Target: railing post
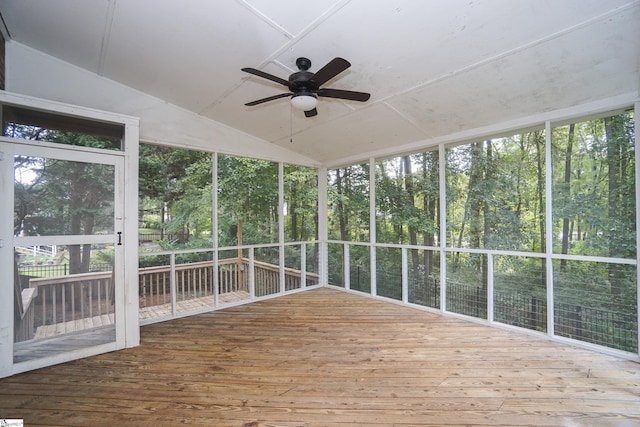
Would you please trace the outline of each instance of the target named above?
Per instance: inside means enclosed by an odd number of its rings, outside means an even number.
[[[250,299],[254,299],[256,295],[255,292],[255,275],[254,252],[254,248],[249,248],[249,289]]]
[[[170,259],[170,280],[171,312],[172,316],[175,316],[177,309],[177,295],[176,297],[177,290],[175,260],[175,254],[171,252]]]
[[[306,247],[306,243],[302,243],[300,249],[300,263],[301,279],[300,277],[301,283],[301,288],[306,288],[306,254],[307,250]]]
[[[408,263],[407,248],[403,247],[401,250],[401,277],[402,299],[402,303],[408,303]]]
[[[351,289],[350,272],[350,257],[349,246],[346,242],[343,245],[343,280],[345,289]]]
[[[490,322],[494,322],[494,262],[494,258],[492,253],[487,253],[487,277],[486,300],[484,304],[486,308],[486,319]]]

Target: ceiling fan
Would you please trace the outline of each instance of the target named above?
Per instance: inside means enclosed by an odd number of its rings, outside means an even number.
[[[299,70],[290,75],[288,80],[286,80],[254,68],[241,68],[242,71],[273,81],[287,87],[290,92],[284,93],[253,101],[245,104],[247,106],[253,106],[270,101],[291,96],[291,104],[295,109],[303,110],[306,117],[312,117],[317,115],[317,97],[325,97],[364,102],[370,98],[370,94],[361,92],[327,88],[321,88],[322,85],[351,66],[349,62],[342,58],[336,57],[315,73],[308,71],[311,66],[311,60],[301,57],[296,60],[296,65]]]

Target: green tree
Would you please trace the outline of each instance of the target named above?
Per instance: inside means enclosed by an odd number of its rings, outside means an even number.
[[[14,163],[18,179],[22,170],[28,170],[32,178],[26,181],[19,179],[14,180],[14,192],[16,196],[14,207],[15,234],[46,235],[89,235],[101,232],[113,232],[114,210],[114,166],[92,163],[60,160],[51,158],[19,157]],[[50,142],[96,148],[112,148],[117,142],[112,139],[80,134],[73,132],[55,131],[28,126],[13,125],[12,133],[20,132],[22,136],[45,139]],[[68,246],[70,274],[89,272],[92,251],[90,244]]]
[[[218,157],[218,211],[220,242],[221,246],[238,244],[238,232],[242,232],[244,244],[274,243],[278,242],[278,163],[268,161],[227,155]]]
[[[291,165],[285,165],[284,170],[284,198],[287,208],[287,212],[285,218],[285,238],[291,241],[305,241],[317,239],[318,225],[318,181],[317,170],[314,168]]]
[[[369,168],[367,164],[362,165],[354,165],[332,170],[328,174],[329,184],[328,188],[329,208],[329,219],[328,217],[330,239],[349,241],[369,241]]]
[[[212,178],[211,153],[145,144],[140,144],[139,168],[139,191],[140,205],[150,209],[159,216],[161,224],[161,240],[165,238],[165,233],[169,233],[174,239],[184,244],[191,239],[198,239],[211,234],[211,184]],[[140,211],[141,220],[146,212]]]

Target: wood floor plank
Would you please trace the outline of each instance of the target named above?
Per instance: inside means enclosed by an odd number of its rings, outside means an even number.
[[[530,336],[453,319],[326,288],[321,288],[256,303],[145,326],[141,330],[141,346],[46,368],[0,380],[0,417],[25,418],[25,425],[111,426],[122,425],[148,426],[185,424],[209,426],[276,427],[365,426],[443,426],[447,425],[536,426],[623,426],[640,425],[640,364]]]

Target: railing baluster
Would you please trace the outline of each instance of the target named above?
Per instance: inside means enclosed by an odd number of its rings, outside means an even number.
[[[56,302],[57,298],[57,288],[57,284],[53,286],[52,292],[52,296],[53,304],[52,302],[53,318],[53,324],[57,323],[57,306]]]
[[[61,292],[61,296],[62,314],[62,323],[66,322],[66,284],[62,284],[61,287],[62,287]]]
[[[81,307],[80,306],[81,314],[81,318],[84,318],[85,316],[85,303],[84,305],[85,297],[85,287],[83,283],[82,282],[78,282],[80,283],[80,291],[81,295],[80,299]]]
[[[89,294],[88,300],[89,310],[89,317],[92,318],[93,316],[93,290],[93,282],[91,279],[89,282],[89,286],[88,290]]]
[[[96,280],[97,284],[97,298],[98,302],[97,309],[98,309],[97,316],[101,316],[102,312],[102,280],[98,279]]]
[[[42,314],[41,322],[46,325],[46,310],[47,304],[46,300],[47,292],[46,288],[43,287],[41,291]]]

